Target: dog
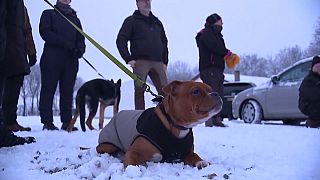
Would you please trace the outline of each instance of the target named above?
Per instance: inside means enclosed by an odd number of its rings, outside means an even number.
[[[125,168],[129,165],[138,165],[147,161],[175,163],[173,162],[183,162],[187,165],[194,166],[200,168],[207,166],[209,162],[202,160],[194,151],[194,142],[192,129],[193,127],[206,121],[211,117],[219,113],[222,108],[222,99],[218,94],[212,91],[211,87],[201,82],[185,81],[173,81],[163,88],[165,95],[163,101],[155,107],[144,110],[124,110],[115,115],[111,120],[101,131],[99,135],[98,145],[95,150],[99,153],[108,153],[115,156],[122,152],[124,153],[123,162]]]
[[[78,117],[80,114],[80,123],[82,131],[86,131],[85,123],[90,128],[88,129],[93,130],[92,121],[96,114],[99,103],[100,103],[99,122],[99,129],[103,129],[104,117],[104,112],[106,107],[113,105],[113,116],[118,112],[121,92],[120,93],[121,82],[120,78],[115,84],[113,80],[94,79],[85,83],[81,86],[77,92],[76,99],[76,109],[73,117],[67,129],[68,132],[71,132]],[[89,109],[89,116],[85,122],[85,116],[86,111],[85,108],[86,104]]]

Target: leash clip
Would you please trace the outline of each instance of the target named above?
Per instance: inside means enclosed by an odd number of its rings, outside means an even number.
[[[151,94],[151,95],[155,97],[152,99],[152,102],[158,103],[163,102],[161,101],[165,98],[161,95],[158,95],[151,91],[151,89],[149,85],[148,84],[144,84],[145,86],[145,92],[147,92]]]

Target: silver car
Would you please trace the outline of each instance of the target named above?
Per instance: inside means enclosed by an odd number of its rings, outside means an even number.
[[[270,80],[263,84],[255,87],[250,88],[239,93],[234,99],[232,103],[232,113],[234,118],[238,118],[242,119],[246,123],[259,123],[263,120],[282,120],[284,124],[298,124],[302,121],[304,121],[307,117],[301,113],[301,112],[298,108],[299,87],[303,79],[307,74],[310,70],[311,66],[312,58],[307,58],[297,62],[293,65],[287,68],[275,76],[272,76]]]

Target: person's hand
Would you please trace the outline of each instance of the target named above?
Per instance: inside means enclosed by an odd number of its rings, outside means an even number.
[[[76,48],[73,50],[73,57],[77,58],[77,59],[81,58],[84,52],[84,50]]]
[[[36,64],[37,60],[36,55],[28,55],[28,58],[30,67],[31,67]]]
[[[134,60],[130,60],[128,63],[132,68],[136,66],[135,65],[136,61]]]
[[[224,56],[224,58],[226,62],[226,64],[229,69],[233,69],[235,66],[235,65],[239,63],[240,59],[238,55],[233,53],[232,53],[229,55]]]

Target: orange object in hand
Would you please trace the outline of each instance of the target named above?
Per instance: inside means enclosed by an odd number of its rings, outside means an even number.
[[[235,66],[235,65],[239,63],[240,59],[240,58],[237,54],[233,54],[233,53],[229,56],[225,56],[224,58],[226,62],[226,64],[229,69],[233,69]]]

